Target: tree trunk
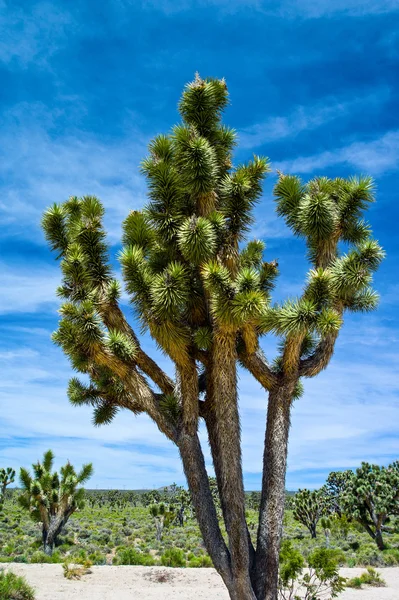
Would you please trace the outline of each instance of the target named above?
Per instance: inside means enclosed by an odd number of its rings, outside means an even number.
[[[222,468],[220,459],[221,453],[218,435],[217,434],[217,423],[211,411],[207,411],[205,418],[207,428],[208,436],[213,462],[216,478],[218,484],[219,494],[223,517],[225,523],[230,519],[229,512],[230,508],[226,502],[226,495],[221,488],[221,482],[223,481],[222,472]],[[249,573],[254,567],[255,553],[248,528],[247,529],[247,533],[249,557],[250,562],[249,569]],[[244,499],[244,512],[245,510],[245,497]]]
[[[309,530],[311,534],[311,538],[314,539],[316,539],[317,535],[316,530],[316,524],[313,524],[313,523],[309,526]]]
[[[262,492],[261,499],[256,560],[256,592],[258,600],[277,600],[278,586],[279,559],[285,499],[285,480],[286,472],[291,400],[295,381],[270,391],[269,395],[263,464]]]
[[[42,540],[44,552],[48,555],[51,556],[53,551],[54,543],[50,544],[52,543],[48,540],[48,531],[43,524],[42,529]]]
[[[44,550],[45,554],[51,555],[53,551],[58,537],[62,529],[67,522],[70,516],[75,510],[69,509],[66,514],[62,515],[59,514],[55,516],[51,517],[49,527],[42,526],[42,535]]]
[[[236,332],[220,330],[215,336],[212,351],[211,379],[207,396],[210,406],[206,421],[224,519],[228,536],[231,559],[231,567],[236,595],[239,600],[256,600],[250,577],[251,563],[251,547],[245,515],[245,498],[243,480],[241,449],[241,435],[237,393],[237,377]]]
[[[178,445],[196,516],[206,548],[216,569],[221,576],[228,590],[233,590],[233,581],[231,569],[230,555],[221,532],[211,492],[203,455],[198,435],[191,435],[182,432],[178,440]]]
[[[382,535],[382,530],[380,529],[376,529],[375,536],[375,540],[379,550],[381,550],[381,551],[385,549],[385,546]]]

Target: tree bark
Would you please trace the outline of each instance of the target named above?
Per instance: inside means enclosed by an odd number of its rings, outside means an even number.
[[[203,455],[198,435],[190,435],[184,432],[179,436],[178,445],[184,469],[198,522],[205,545],[216,569],[221,576],[229,592],[234,591],[231,568],[230,555],[221,532],[211,492]]]
[[[57,539],[72,513],[75,511],[68,509],[65,514],[57,514],[51,517],[48,527],[43,523],[42,530],[42,535],[44,551],[46,554],[51,555],[54,549]]]
[[[263,465],[262,493],[261,499],[256,560],[256,592],[258,600],[277,600],[278,586],[279,559],[285,499],[285,481],[287,461],[288,440],[290,424],[290,412],[292,395],[295,384],[294,380],[288,384],[282,385],[270,391],[269,396]]]
[[[256,600],[251,581],[250,572],[251,566],[249,536],[245,515],[245,498],[243,480],[241,449],[241,435],[237,393],[237,372],[236,335],[235,331],[218,330],[214,338],[212,353],[212,362],[210,370],[212,394],[207,399],[210,403],[207,422],[209,436],[214,462],[215,470],[225,523],[228,536],[232,571],[236,596],[240,600]]]
[[[316,539],[317,535],[316,530],[316,526],[315,524],[311,524],[309,527],[309,530],[311,534],[311,538],[314,539]]]
[[[211,451],[216,478],[218,485],[219,494],[223,516],[224,521],[225,523],[233,517],[229,514],[230,508],[226,502],[226,496],[221,489],[220,481],[222,483],[222,469],[220,459],[221,451],[217,434],[217,429],[216,422],[211,411],[207,411],[205,415],[205,421],[208,433],[208,437]],[[249,557],[249,571],[250,575],[254,568],[255,558],[255,551],[253,546],[248,528],[247,529],[247,537]],[[245,504],[244,506],[244,512],[245,510]]]
[[[376,529],[375,536],[375,540],[379,550],[381,550],[381,551],[385,549],[385,544],[383,540],[382,534],[382,530],[380,529]]]

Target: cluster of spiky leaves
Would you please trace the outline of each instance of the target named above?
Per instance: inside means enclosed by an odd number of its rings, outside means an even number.
[[[336,335],[341,327],[344,310],[370,310],[376,306],[377,296],[370,286],[372,274],[383,258],[383,250],[371,237],[370,229],[361,216],[373,200],[372,182],[368,178],[338,179],[317,178],[304,185],[297,177],[281,174],[275,188],[277,211],[295,233],[306,240],[312,265],[302,296],[271,307],[270,296],[278,270],[277,262],[264,260],[264,243],[258,240],[243,243],[253,218],[253,209],[262,192],[262,182],[269,169],[267,159],[255,156],[246,164],[233,167],[232,154],[236,141],[235,132],[224,125],[221,118],[229,99],[225,80],[197,78],[184,89],[179,108],[182,122],[166,135],[159,135],[149,144],[149,154],[141,166],[147,179],[149,200],[144,210],[130,212],[123,224],[123,248],[119,256],[126,288],[139,318],[163,351],[181,368],[196,361],[199,351],[209,351],[219,330],[232,332],[247,353],[257,350],[259,335],[272,332],[282,337],[282,351],[274,366],[274,372],[288,370],[288,363],[310,356],[320,340]],[[54,338],[70,358],[75,370],[90,374],[90,386],[73,379],[68,392],[72,402],[95,406],[95,424],[110,422],[120,406],[134,408],[125,382],[126,370],[136,366],[137,339],[108,315],[118,304],[120,290],[111,273],[102,223],[103,207],[97,198],[87,196],[81,199],[73,198],[48,210],[42,221],[50,246],[59,254],[64,279],[58,293],[65,301],[60,310],[62,318]],[[170,422],[176,424],[181,415],[180,399],[168,394],[159,405]],[[292,339],[300,344],[299,356],[292,349]],[[342,250],[342,243],[348,247],[346,254]],[[294,395],[301,395],[298,384]]]
[[[326,483],[323,487],[324,492],[329,501],[331,512],[335,513],[341,516],[344,512],[342,504],[342,497],[347,485],[353,476],[353,471],[349,470],[345,471],[331,472],[327,478]]]
[[[382,525],[390,516],[399,515],[399,462],[397,461],[386,467],[374,465],[364,462],[348,480],[341,495],[342,504],[347,515],[357,520],[364,525],[368,525],[374,531],[377,524]]]
[[[17,498],[22,507],[28,510],[33,520],[44,523],[45,521],[49,522],[56,515],[69,515],[76,510],[82,508],[84,503],[84,489],[77,487],[87,481],[93,474],[92,464],[85,464],[78,473],[68,461],[60,470],[60,474],[53,472],[54,454],[50,449],[44,453],[43,460],[32,465],[33,475],[25,468],[20,469],[20,481],[23,493]]]
[[[280,174],[274,191],[277,203],[277,210],[295,234],[306,240],[312,265],[302,299],[283,305],[270,320],[266,318],[266,327],[287,335],[305,333],[312,333],[323,337],[338,330],[342,320],[342,312],[346,309],[353,311],[367,311],[375,308],[379,296],[371,289],[372,275],[384,257],[384,252],[377,242],[371,238],[371,229],[362,217],[363,213],[374,200],[373,181],[368,177],[341,179],[316,178],[305,184],[296,176]],[[347,246],[347,252],[343,252],[343,245]]]
[[[295,495],[293,502],[293,517],[300,522],[315,534],[317,524],[321,517],[327,513],[329,507],[329,503],[324,493],[324,489],[311,491],[307,489],[300,489]]]
[[[125,281],[144,326],[148,327],[160,346],[177,364],[184,365],[194,349],[205,350],[210,349],[215,328],[229,327],[237,330],[250,324],[255,327],[268,302],[268,290],[276,274],[276,267],[263,261],[263,243],[254,242],[240,252],[239,243],[252,220],[251,210],[261,193],[261,183],[268,169],[267,160],[256,156],[248,164],[232,169],[232,152],[235,142],[235,134],[221,123],[221,114],[228,101],[225,81],[197,79],[185,88],[180,105],[182,124],[174,128],[170,134],[158,136],[149,146],[150,154],[143,162],[142,169],[148,180],[150,202],[143,212],[131,212],[124,223],[123,249],[120,256]]]

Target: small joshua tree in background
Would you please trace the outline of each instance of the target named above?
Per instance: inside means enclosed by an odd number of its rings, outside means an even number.
[[[344,512],[342,506],[342,495],[345,490],[347,484],[353,476],[353,471],[347,470],[348,471],[336,472],[331,472],[327,478],[326,484],[323,488],[330,504],[330,510],[340,518],[342,517]]]
[[[1,468],[0,471],[0,510],[2,506],[5,498],[7,488],[10,484],[14,482],[15,478],[15,470],[9,467],[7,469]]]
[[[154,519],[156,530],[156,537],[157,541],[161,541],[163,533],[164,528],[169,526],[171,522],[175,519],[176,515],[173,504],[168,506],[164,503],[157,504],[152,504],[149,508],[150,513]]]
[[[332,527],[331,519],[327,517],[322,517],[320,521],[320,524],[323,530],[326,540],[326,548],[330,547],[331,525]]]
[[[327,508],[327,502],[322,490],[316,490],[312,491],[305,489],[298,491],[293,500],[293,517],[308,528],[312,538],[316,538],[317,532],[316,533],[317,524],[321,517],[326,514]]]
[[[364,462],[352,477],[348,481],[342,494],[342,504],[346,514],[359,522],[376,543],[380,550],[384,550],[383,532],[387,530],[386,524],[391,516],[399,515],[399,460],[386,467],[382,467]]]
[[[187,490],[181,486],[177,486],[176,484],[173,484],[171,503],[173,505],[176,507],[176,522],[182,527],[184,526],[185,514],[186,510],[192,513],[192,505],[191,496],[188,490]]]
[[[20,481],[23,491],[18,499],[21,505],[29,511],[33,520],[42,523],[42,535],[44,550],[47,554],[52,554],[53,549],[59,535],[71,515],[77,510],[82,508],[84,503],[84,489],[77,486],[86,482],[93,474],[92,464],[84,464],[79,474],[68,461],[60,470],[60,475],[56,472],[52,472],[54,459],[53,451],[49,450],[44,454],[43,461],[32,465],[34,476],[26,469],[21,467],[20,474]]]

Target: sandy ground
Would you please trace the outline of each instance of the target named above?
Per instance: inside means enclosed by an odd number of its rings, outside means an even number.
[[[14,564],[0,565],[11,569],[16,573],[25,576],[28,581],[36,590],[36,600],[152,600],[229,600],[219,575],[212,569],[186,569],[153,567],[113,566],[92,566],[92,573],[84,576],[80,581],[66,580],[63,575],[62,566],[57,564]],[[399,600],[399,568],[385,568],[380,571],[388,586],[381,588],[364,588],[360,590],[348,589],[338,597],[343,600]],[[365,570],[364,569],[341,569],[341,574],[345,577],[354,577]]]

